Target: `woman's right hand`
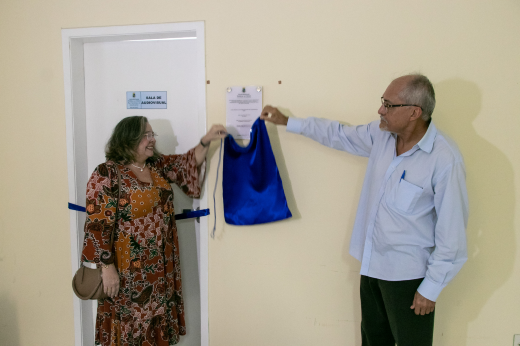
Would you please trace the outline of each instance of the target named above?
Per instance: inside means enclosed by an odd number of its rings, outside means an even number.
[[[103,288],[105,293],[111,298],[113,298],[117,296],[119,289],[119,276],[114,264],[110,264],[105,268],[104,266],[102,269]]]

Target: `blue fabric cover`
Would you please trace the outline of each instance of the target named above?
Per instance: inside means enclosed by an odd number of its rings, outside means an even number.
[[[281,180],[264,121],[257,118],[251,129],[251,139],[248,147],[242,147],[238,145],[232,136],[227,136],[224,145],[223,178],[223,191],[224,213],[226,223],[236,225],[250,225],[266,223],[290,218],[292,215],[288,207]]]

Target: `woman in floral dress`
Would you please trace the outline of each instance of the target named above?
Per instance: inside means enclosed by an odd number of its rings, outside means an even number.
[[[186,335],[179,257],[179,247],[174,213],[172,183],[177,184],[188,196],[199,197],[204,173],[203,165],[210,142],[227,136],[226,129],[221,125],[214,125],[195,148],[182,155],[161,155],[155,148],[156,136],[146,118],[141,115],[122,119],[115,128],[106,148],[107,161],[96,168],[87,184],[87,213],[82,261],[95,263],[102,268],[104,291],[110,297],[98,302],[95,345],[112,346],[164,346],[178,343],[180,335]],[[110,248],[110,238],[118,207],[118,223],[112,248]],[[116,165],[121,173],[121,186],[119,186]],[[118,206],[116,206],[120,187],[121,195]]]

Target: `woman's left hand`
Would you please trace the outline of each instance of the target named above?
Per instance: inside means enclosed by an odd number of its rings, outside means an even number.
[[[208,145],[211,141],[221,139],[226,137],[228,133],[226,129],[223,125],[219,124],[214,124],[202,139],[203,144]]]
[[[225,138],[228,134],[226,129],[222,124],[218,124],[212,126],[205,136],[201,138],[200,144],[195,147],[195,156],[198,168],[204,161],[207,154],[211,141]]]

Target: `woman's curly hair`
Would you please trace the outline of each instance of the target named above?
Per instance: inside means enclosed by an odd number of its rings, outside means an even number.
[[[136,161],[136,151],[146,131],[146,126],[148,122],[147,118],[143,116],[131,116],[123,119],[116,125],[105,149],[105,155],[106,159],[123,164],[129,164]],[[154,146],[154,155],[146,160],[147,163],[155,162],[161,155]]]

